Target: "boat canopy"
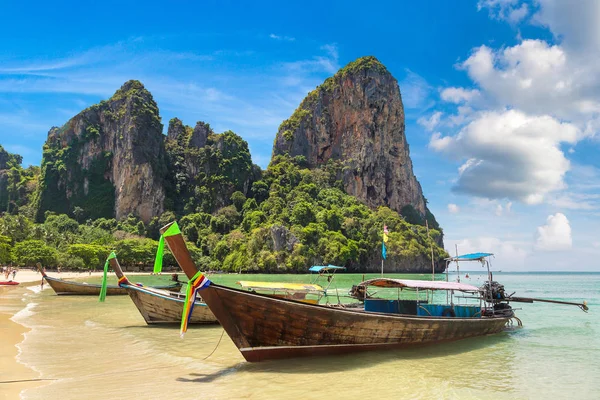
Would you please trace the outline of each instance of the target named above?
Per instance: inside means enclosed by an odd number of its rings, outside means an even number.
[[[472,285],[454,282],[438,281],[409,280],[403,279],[378,278],[368,280],[361,283],[360,286],[372,286],[392,288],[411,288],[418,289],[441,290],[454,290],[466,292],[478,292],[479,288]]]
[[[321,295],[325,294],[324,288],[319,285],[313,284],[296,283],[276,282],[243,281],[239,281],[238,283],[243,289],[262,290],[270,290],[284,292],[304,293],[321,294]]]
[[[332,270],[343,270],[347,269],[344,267],[336,266],[329,264],[331,265],[323,266],[313,266],[309,268],[309,271],[314,272],[326,272]]]
[[[470,253],[472,254],[459,255],[461,256],[447,258],[446,260],[451,261],[480,261],[484,259],[486,257],[493,256],[493,253]]]

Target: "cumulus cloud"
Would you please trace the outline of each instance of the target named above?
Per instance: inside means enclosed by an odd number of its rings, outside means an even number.
[[[437,127],[440,122],[441,116],[442,116],[442,112],[437,112],[433,113],[429,118],[423,117],[419,118],[417,122],[418,122],[418,124],[422,126],[428,131],[432,131]]]
[[[459,206],[455,204],[451,203],[447,205],[448,211],[453,214],[455,214],[459,212],[460,210]]]
[[[458,87],[450,87],[442,90],[439,96],[445,101],[455,103],[457,104],[471,101],[475,98],[479,96],[479,91],[475,89],[471,89],[471,90]]]
[[[537,228],[537,237],[535,247],[537,250],[550,251],[558,251],[571,249],[572,245],[571,229],[569,221],[565,215],[561,213],[556,213],[556,214],[548,216],[546,224]]]
[[[541,25],[546,26],[551,30],[555,37],[561,40],[565,46],[574,51],[580,52],[600,51],[600,25],[598,21],[600,14],[600,3],[596,0],[578,0],[575,7],[571,1],[557,0],[536,0],[540,7],[534,16],[533,21]]]
[[[551,45],[541,40],[525,40],[516,46],[495,50],[484,45],[476,48],[469,58],[459,66],[465,69],[471,78],[489,97],[499,104],[515,107],[529,113],[554,115],[563,118],[576,118],[587,117],[600,113],[600,105],[598,88],[600,83],[596,77],[598,70],[596,63],[583,63],[572,57],[559,45]]]
[[[459,170],[459,177],[454,188],[455,191],[492,199],[508,198],[518,200],[528,204],[537,204],[542,202],[547,193],[564,188],[563,178],[570,165],[560,148],[561,143],[574,143],[578,135],[577,127],[548,116],[530,116],[514,109],[501,112],[483,112],[472,122],[467,125],[456,136],[443,136],[436,134],[432,136],[429,146],[435,150],[464,161]]]

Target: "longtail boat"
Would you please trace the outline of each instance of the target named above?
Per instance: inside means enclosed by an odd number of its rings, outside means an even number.
[[[204,300],[247,361],[253,362],[271,359],[356,352],[369,350],[401,348],[452,341],[500,332],[514,316],[513,310],[506,303],[501,307],[472,307],[459,309],[451,303],[445,305],[431,304],[426,300],[419,300],[418,291],[425,292],[439,290],[454,292],[479,293],[479,287],[452,282],[411,281],[384,278],[363,282],[360,286],[375,286],[417,290],[416,300],[391,300],[372,299],[373,303],[366,299],[364,309],[337,307],[308,303],[230,288],[212,283],[198,271],[188,251],[181,233],[164,237],[172,253],[180,266]],[[161,229],[162,233],[169,228],[170,224]]]
[[[326,289],[325,289],[319,285],[313,284],[274,282],[246,281],[240,281],[236,283],[241,286],[241,288],[251,292],[259,292],[265,294],[269,294],[274,297],[291,299],[315,304],[319,302],[322,297],[326,295]],[[307,295],[311,295],[317,298],[307,298]]]
[[[118,262],[117,258],[112,258],[108,261],[119,279],[119,287],[127,292],[148,325],[160,324],[181,323],[181,318],[185,295],[164,290],[153,288],[139,286],[131,283],[124,274]],[[189,323],[196,324],[214,324],[218,323],[217,319],[207,306],[200,301],[196,301]]]
[[[97,296],[100,294],[101,286],[100,284],[92,284],[65,280],[48,276],[43,269],[40,263],[36,264],[39,271],[41,272],[43,281],[45,279],[57,295],[90,295]],[[107,285],[107,295],[127,295],[126,289],[113,285]],[[178,281],[168,285],[154,286],[154,288],[168,290],[177,292],[181,289],[182,283]]]

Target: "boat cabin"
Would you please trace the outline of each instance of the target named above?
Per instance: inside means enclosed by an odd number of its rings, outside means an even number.
[[[432,317],[442,317],[477,318],[482,316],[482,307],[478,287],[466,284],[454,282],[430,281],[383,278],[377,278],[362,282],[359,286],[366,288],[372,286],[383,288],[396,289],[397,293],[396,299],[384,298],[368,298],[364,300],[364,310],[368,312],[385,313]],[[469,297],[476,299],[479,303],[467,303]],[[434,295],[442,291],[446,292],[446,296]],[[456,296],[454,292],[459,292],[467,296]],[[459,299],[464,300],[462,304],[454,302]]]

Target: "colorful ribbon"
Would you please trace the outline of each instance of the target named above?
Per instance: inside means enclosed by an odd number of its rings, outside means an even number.
[[[165,237],[173,236],[181,233],[178,225],[175,221],[160,237],[159,242],[155,258],[154,268],[153,273],[156,274],[162,272],[163,260],[164,251]]]
[[[180,330],[180,337],[183,338],[188,326],[189,321],[195,304],[196,296],[197,291],[202,289],[210,285],[210,280],[203,275],[201,271],[198,271],[190,281],[189,279],[186,291],[186,295],[183,308],[182,314],[182,318]]]
[[[99,302],[104,302],[105,300],[107,289],[107,274],[109,265],[109,261],[114,258],[116,258],[116,255],[114,251],[110,253],[110,254],[106,260],[104,267],[104,271],[103,276],[101,289],[99,298]]]

